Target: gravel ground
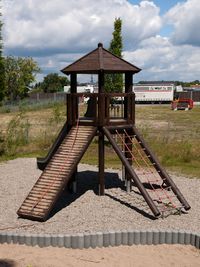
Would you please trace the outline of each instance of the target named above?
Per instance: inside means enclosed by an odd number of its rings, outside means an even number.
[[[163,230],[183,230],[196,232],[200,232],[200,179],[191,179],[181,176],[171,174],[171,176],[191,206],[192,208],[186,213],[179,215],[171,215],[166,218],[153,219],[151,212],[138,193],[134,193],[135,189],[129,194],[124,191],[123,184],[119,178],[121,172],[110,169],[106,171],[106,185],[105,196],[98,197],[97,168],[93,166],[82,164],[79,165],[78,187],[78,193],[72,194],[64,192],[54,209],[49,219],[45,222],[36,222],[18,218],[16,212],[26,196],[39,176],[41,171],[36,168],[36,160],[29,158],[21,158],[0,164],[0,231],[5,231],[25,233],[48,233],[67,234],[99,231],[116,230],[150,230],[154,229]]]

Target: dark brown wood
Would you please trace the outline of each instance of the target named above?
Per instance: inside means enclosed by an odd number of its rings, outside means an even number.
[[[87,135],[84,126],[78,128],[80,134],[82,130],[85,135],[85,141],[84,145],[79,147],[79,152],[69,166],[63,162],[62,167],[55,168],[57,167],[51,165],[57,157],[57,155],[61,155],[59,149],[45,169],[45,170],[41,175],[24,201],[21,206],[17,213],[21,217],[37,220],[42,220],[42,221],[46,220],[50,212],[58,199],[62,193],[68,182],[70,181],[73,174],[76,170],[77,166],[88,147],[96,133],[97,128],[93,127],[87,128]],[[76,134],[76,129],[75,127],[71,129],[70,134],[72,138],[68,138],[68,134],[65,138],[67,140],[62,142],[67,143],[68,141],[68,146],[70,147]],[[46,196],[52,196],[52,189],[58,190],[52,199],[52,201],[47,204]],[[35,195],[35,200],[33,205],[31,209],[26,207],[26,201],[30,199],[30,198],[34,200]],[[37,188],[41,185],[46,186],[50,190],[46,191],[45,188],[40,196],[38,194],[39,192]],[[39,214],[38,215],[38,210],[43,205],[47,205],[47,207],[48,208]],[[68,155],[67,160],[73,152],[72,148],[71,151],[67,153]],[[47,174],[54,174],[54,178],[49,178]],[[60,181],[61,176],[63,178],[63,174],[65,174],[64,180]],[[78,141],[79,135],[76,136]],[[58,184],[61,186],[57,188]],[[61,173],[61,175],[58,174]]]
[[[78,117],[78,98],[73,94],[77,93],[77,75],[78,74],[75,73],[71,74],[71,79],[70,83],[71,89],[71,111],[72,121],[72,125],[76,125],[76,121]]]
[[[131,96],[131,106],[130,104],[131,114],[130,112],[131,116],[130,114],[130,119],[133,125],[135,124],[135,96],[134,92]]]
[[[134,114],[134,109],[135,102],[132,101],[133,97],[134,97],[134,93],[101,93],[74,93],[70,95],[69,100],[69,107],[68,116],[71,118],[70,123],[74,120],[76,121],[75,116],[73,111],[78,105],[77,100],[81,97],[89,97],[92,101],[92,108],[88,108],[86,113],[84,117],[78,119],[81,125],[92,125],[96,126],[113,125],[117,125],[126,123],[133,124],[135,112]],[[119,118],[115,116],[111,118],[110,115],[111,99],[114,97],[124,97],[126,103],[124,106],[125,111],[123,112],[125,115],[124,117],[118,114]],[[99,85],[102,92],[104,89],[104,80],[102,75],[100,73],[100,80]],[[70,117],[70,114],[73,114],[73,116]],[[98,109],[98,114],[96,113]],[[75,125],[75,122],[72,123]],[[71,103],[73,103],[73,107]],[[73,99],[76,98],[76,100]]]
[[[92,119],[96,120],[97,111],[96,113],[97,105],[96,98],[92,97],[89,97],[89,100],[87,102],[87,109],[85,115],[84,113],[84,117],[89,118],[94,118]]]
[[[151,198],[141,182],[134,170],[131,166],[126,158],[123,154],[122,152],[113,138],[111,134],[107,128],[103,126],[103,130],[106,136],[110,142],[114,149],[117,154],[125,167],[129,173],[131,177],[141,193],[144,198],[149,206],[153,213],[156,217],[160,215],[160,213],[158,209]]]
[[[129,72],[125,72],[125,93],[132,93],[133,78],[133,73]]]
[[[130,139],[133,139],[131,138],[129,139],[128,137],[125,137],[125,141],[124,139],[126,145],[125,148],[125,156],[128,161],[131,167],[132,165],[132,153],[131,155],[132,149],[132,144],[130,143]],[[127,181],[131,180],[131,176],[126,168],[125,169],[125,178]]]
[[[69,125],[72,125],[73,123],[73,118],[72,113],[73,115],[72,108],[72,96],[71,94],[67,94],[67,120]]]
[[[105,98],[105,118],[106,122],[105,123],[109,125],[110,115],[110,102],[111,98],[110,97],[106,95]]]
[[[26,218],[40,220],[46,220],[50,212],[66,186],[69,182],[74,180],[77,172],[77,166],[83,155],[87,149],[91,141],[95,135],[99,136],[98,152],[99,160],[99,194],[104,196],[105,184],[105,172],[104,170],[105,158],[104,133],[108,139],[121,160],[126,169],[126,177],[128,181],[133,180],[155,216],[159,216],[160,212],[144,187],[134,170],[134,166],[132,166],[132,145],[130,141],[131,136],[134,135],[163,179],[163,180],[169,184],[177,197],[184,206],[187,211],[190,207],[186,201],[169,176],[168,176],[135,128],[135,96],[132,91],[133,75],[141,70],[128,62],[114,55],[104,48],[101,42],[96,49],[62,70],[66,74],[71,74],[71,92],[67,96],[66,102],[67,106],[67,128],[63,128],[47,157],[44,159],[38,159],[38,166],[45,169],[18,211],[18,215]],[[98,93],[77,93],[77,73],[94,73],[98,74]],[[125,93],[105,93],[104,86],[104,73],[125,73]],[[125,137],[125,143],[127,147],[124,154],[111,135],[116,134],[116,130],[120,133],[124,133],[125,128],[129,136]],[[121,115],[115,108],[112,114],[110,110],[110,100],[114,97],[120,97],[124,98],[124,104]],[[88,109],[83,118],[79,118],[79,101],[83,96],[91,98]],[[36,205],[34,204],[44,195],[41,202]],[[49,188],[46,196],[46,188]]]
[[[129,123],[133,123],[132,119],[132,107],[133,109],[132,100],[132,91],[133,79],[132,75],[133,76],[131,72],[126,72],[125,75],[125,93],[130,93],[125,97],[124,106],[124,116],[127,120]],[[130,140],[127,138],[125,138],[125,145],[126,143],[125,150],[125,155],[127,159],[128,157],[128,161],[131,167],[132,164],[132,156],[130,152],[128,151],[132,151],[132,144],[130,144]],[[131,175],[129,173],[127,169],[125,169],[125,178],[126,180],[130,180],[131,179]]]
[[[42,158],[37,158],[37,166],[40,170],[44,170],[47,165],[51,159],[58,149],[60,145],[69,131],[70,131],[70,127],[71,128],[68,122],[69,121],[66,121],[57,137],[49,151],[46,157]]]
[[[99,195],[104,195],[105,186],[104,175],[105,175],[104,172],[104,164],[105,158],[104,141],[104,134],[102,130],[103,129],[99,129],[99,140],[98,144],[99,152]]]
[[[108,51],[108,50],[104,49],[102,44],[98,44],[98,48],[97,48],[81,58],[70,65],[61,70],[64,73],[68,75],[68,74],[79,73],[93,74],[93,73],[97,74],[102,70],[107,73],[123,73],[129,71],[127,72],[137,73],[141,71],[141,69],[130,63],[120,58]]]
[[[106,126],[106,128],[112,133],[110,134],[114,134],[116,133],[116,129],[119,133],[123,133],[124,131],[124,129],[128,131],[128,132],[131,131],[132,131],[132,129],[133,125],[131,124],[132,125],[128,124],[123,124],[125,125],[118,125],[114,126],[110,125],[111,126]]]
[[[167,184],[171,186],[172,190],[179,200],[184,206],[185,209],[188,210],[191,208],[190,206],[182,194],[173,181],[167,173],[151,150],[149,148],[142,136],[140,134],[135,126],[133,126],[133,132],[136,136],[136,139],[140,142],[141,146],[146,150],[144,150],[147,155],[148,155],[151,162],[154,163],[155,168],[158,170],[160,175],[162,179],[166,179],[167,183]]]
[[[125,93],[132,93],[132,73],[130,72],[126,72],[125,75]],[[129,96],[125,97],[124,102],[124,118],[128,119],[129,121],[130,119],[130,111],[131,113],[130,108],[131,106],[130,107],[130,103],[131,105],[129,97],[127,97]]]
[[[104,81],[105,83],[104,77],[104,73],[102,69],[100,72],[99,70],[98,79],[98,85],[99,93],[104,93]]]

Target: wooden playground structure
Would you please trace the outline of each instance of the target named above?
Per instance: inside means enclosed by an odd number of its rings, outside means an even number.
[[[22,204],[17,213],[21,217],[36,220],[43,221],[47,220],[49,215],[60,196],[69,183],[76,180],[77,167],[82,157],[95,136],[98,136],[98,160],[99,194],[104,196],[105,184],[105,172],[104,168],[105,160],[105,138],[108,140],[119,157],[125,169],[125,177],[126,189],[129,193],[132,186],[136,186],[146,202],[155,217],[159,217],[167,211],[181,211],[182,209],[189,210],[190,206],[173,181],[161,165],[140,134],[135,125],[135,96],[132,91],[133,75],[141,70],[140,69],[126,61],[114,55],[105,49],[100,42],[97,48],[65,68],[61,72],[71,76],[71,92],[66,96],[67,112],[67,120],[60,132],[55,142],[46,157],[37,159],[38,168],[44,171],[41,175]],[[125,74],[125,93],[106,93],[104,89],[104,78],[106,73],[121,73]],[[77,74],[98,74],[98,93],[77,93]],[[122,112],[113,115],[111,104],[113,98],[118,97],[123,98]],[[83,97],[89,97],[87,113],[82,117],[79,116],[79,100]]]

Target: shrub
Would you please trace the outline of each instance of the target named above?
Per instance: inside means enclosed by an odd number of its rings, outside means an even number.
[[[6,133],[5,144],[5,148],[6,154],[10,155],[14,155],[16,152],[17,148],[21,145],[28,144],[29,132],[30,125],[27,118],[26,117],[24,112],[21,112],[15,116],[10,122],[7,128]]]

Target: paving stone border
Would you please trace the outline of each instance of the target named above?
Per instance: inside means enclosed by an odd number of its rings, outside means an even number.
[[[22,244],[30,246],[49,247],[47,246],[59,247],[63,247],[77,249],[103,247],[126,245],[148,245],[171,244],[176,244],[191,245],[200,250],[200,233],[196,233],[180,231],[160,231],[156,230],[148,231],[127,231],[113,231],[92,233],[76,234],[72,235],[38,234],[28,234],[4,233],[0,233],[0,245],[5,243],[10,244]]]

